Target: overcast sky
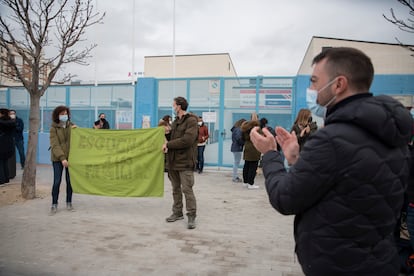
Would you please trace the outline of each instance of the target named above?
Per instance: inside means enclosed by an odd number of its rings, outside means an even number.
[[[383,18],[383,14],[390,15],[390,8],[394,8],[398,18],[405,19],[409,18],[408,9],[394,0],[259,0],[255,1],[239,0],[175,0],[175,55],[189,54],[229,53],[238,76],[287,76],[296,75],[312,36],[318,36],[388,43],[397,43],[395,36],[407,44],[414,45],[414,34],[401,31]],[[78,75],[77,79],[84,81],[95,80],[101,81],[128,80],[128,74],[132,69],[133,44],[135,49],[134,71],[139,72],[144,71],[144,56],[165,55],[173,55],[173,0],[135,0],[135,27],[133,27],[133,0],[95,0],[98,12],[106,12],[103,24],[87,29],[86,38],[88,42],[95,42],[99,45],[94,51],[87,67],[76,65],[65,68]]]

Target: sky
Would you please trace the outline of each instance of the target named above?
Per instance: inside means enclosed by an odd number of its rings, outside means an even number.
[[[66,66],[65,71],[78,76],[74,80],[89,81],[114,81],[129,80],[128,72],[144,72],[144,56],[200,54],[229,53],[238,76],[292,76],[296,75],[312,36],[316,36],[387,43],[397,43],[396,37],[406,44],[414,45],[414,33],[403,32],[383,18],[383,14],[389,15],[392,7],[400,19],[409,19],[408,9],[394,0],[260,0],[254,1],[236,0],[136,0],[94,0],[98,12],[106,14],[103,24],[95,25],[86,30],[83,43],[98,43],[92,53],[93,57],[88,60],[88,67],[75,64]]]

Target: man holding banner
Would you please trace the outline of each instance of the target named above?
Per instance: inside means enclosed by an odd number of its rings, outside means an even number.
[[[168,223],[183,219],[183,192],[185,197],[188,220],[188,229],[193,229],[197,226],[195,225],[196,211],[196,199],[193,191],[194,179],[194,170],[196,165],[197,155],[198,131],[197,118],[194,114],[187,113],[188,103],[186,99],[182,97],[175,97],[173,103],[173,108],[177,116],[172,124],[171,139],[163,145],[163,151],[168,153],[168,161],[169,165],[168,176],[172,184],[173,203],[172,210],[172,215],[165,219]]]

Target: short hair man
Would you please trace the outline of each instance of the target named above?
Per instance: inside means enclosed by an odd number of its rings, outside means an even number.
[[[313,59],[313,72],[311,78],[311,89],[317,90],[317,103],[327,107],[325,127],[312,134],[300,153],[296,135],[278,127],[276,131],[276,140],[281,146],[288,163],[292,165],[289,171],[285,170],[281,155],[277,152],[275,140],[268,130],[263,129],[264,136],[259,135],[257,127],[250,135],[254,144],[263,154],[263,169],[268,194],[272,206],[284,215],[295,214],[295,230],[296,251],[305,275],[399,275],[399,260],[393,237],[393,232],[400,213],[409,172],[409,155],[407,145],[411,137],[412,119],[409,113],[400,103],[388,96],[374,96],[368,92],[373,79],[374,71],[371,61],[364,53],[356,49],[341,47],[332,48],[322,52]]]
[[[171,135],[170,140],[163,145],[163,151],[168,153],[168,176],[172,185],[173,200],[172,215],[165,220],[168,222],[172,222],[183,219],[183,192],[185,197],[188,220],[188,229],[194,229],[196,226],[195,222],[196,214],[196,199],[193,191],[194,179],[194,171],[197,160],[198,129],[197,118],[194,114],[187,113],[188,103],[186,99],[182,97],[175,97],[173,103],[173,108],[177,116],[171,127]]]

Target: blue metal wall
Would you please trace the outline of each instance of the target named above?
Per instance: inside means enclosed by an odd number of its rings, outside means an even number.
[[[49,139],[49,130],[51,112],[56,105],[63,104],[70,106],[73,114],[72,119],[81,127],[90,127],[95,119],[98,112],[106,112],[113,129],[120,127],[114,119],[119,111],[125,110],[132,113],[133,118],[129,128],[141,128],[144,117],[150,118],[150,126],[155,127],[163,115],[172,113],[171,106],[173,97],[184,96],[190,101],[190,111],[200,115],[204,112],[217,112],[217,121],[209,124],[211,137],[209,147],[207,165],[216,166],[230,166],[231,160],[228,153],[231,136],[230,130],[233,122],[241,118],[249,119],[251,112],[256,112],[261,117],[267,117],[270,126],[280,125],[286,128],[290,127],[299,109],[306,108],[306,89],[309,85],[309,75],[300,75],[296,77],[267,77],[211,78],[166,79],[139,78],[134,87],[130,84],[121,87],[117,84],[94,87],[90,86],[75,87],[71,86],[50,87],[46,96],[42,97],[42,126],[39,133],[38,156],[38,163],[50,164]],[[405,95],[414,96],[414,75],[375,75],[371,90],[372,94]],[[0,91],[0,107],[12,108],[17,110],[17,115],[24,120],[26,131],[28,127],[29,103],[29,95],[23,88],[13,88]],[[270,89],[286,89],[291,92],[290,107],[285,109],[275,106],[263,106],[263,93]],[[255,100],[254,105],[250,106],[243,104],[242,91],[255,91]],[[212,82],[218,83],[219,87],[216,94],[211,94],[209,90]],[[110,102],[95,103],[100,99],[99,93],[105,93]],[[27,133],[25,133],[25,149],[27,149]],[[82,106],[84,101],[88,102],[87,106]]]

